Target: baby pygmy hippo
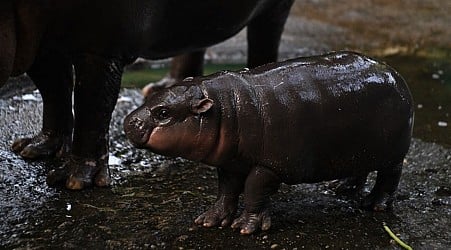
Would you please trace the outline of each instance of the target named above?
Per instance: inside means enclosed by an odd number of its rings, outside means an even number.
[[[365,56],[351,52],[338,52],[319,56],[301,58],[266,65],[250,70],[246,69],[238,72],[222,72],[204,77],[188,79],[168,88],[154,89],[143,105],[127,116],[124,125],[127,136],[135,146],[168,156],[179,156],[218,167],[219,191],[216,203],[194,221],[206,227],[231,225],[243,234],[252,234],[256,229],[268,230],[271,224],[270,213],[270,195],[276,192],[282,182],[287,184],[310,183],[352,177],[365,181],[369,172],[377,171],[377,180],[371,192],[363,201],[364,207],[374,210],[384,210],[391,203],[400,178],[404,158],[410,145],[414,117],[412,97],[403,78],[393,68]],[[239,217],[235,218],[240,193],[244,193],[244,211]]]

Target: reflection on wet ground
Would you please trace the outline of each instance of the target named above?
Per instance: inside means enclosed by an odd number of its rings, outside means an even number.
[[[413,96],[416,107],[415,112],[415,119],[414,136],[421,138],[427,141],[436,142],[445,146],[451,149],[451,51],[447,51],[447,55],[436,58],[432,56],[395,56],[382,58],[389,64],[395,67],[403,76],[409,85]]]
[[[364,249],[397,248],[381,226],[384,221],[402,239],[415,248],[430,249],[445,249],[451,246],[451,165],[450,107],[451,100],[450,63],[425,61],[431,59],[403,57],[394,57],[385,59],[401,72],[410,84],[417,106],[415,137],[408,155],[393,212],[376,213],[360,210],[357,201],[351,197],[336,195],[331,187],[334,182],[291,186],[283,185],[278,194],[274,196],[273,225],[270,231],[258,233],[252,236],[240,236],[238,232],[227,228],[204,229],[194,225],[193,219],[214,201],[217,187],[215,168],[178,159],[166,158],[133,148],[125,138],[122,129],[122,118],[138,105],[141,99],[138,90],[123,89],[111,125],[111,166],[115,184],[112,188],[95,188],[78,192],[49,188],[45,183],[45,175],[56,162],[46,161],[28,162],[9,152],[9,145],[15,137],[36,133],[40,127],[42,103],[38,93],[29,91],[0,98],[0,218],[0,246],[6,248],[177,248],[227,248],[291,249],[298,248]]]

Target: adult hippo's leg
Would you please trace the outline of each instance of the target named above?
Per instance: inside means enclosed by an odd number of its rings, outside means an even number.
[[[48,176],[47,181],[51,186],[58,182],[65,181],[68,189],[82,189],[93,184],[93,182],[98,186],[106,186],[110,184],[110,179],[108,165],[108,131],[112,112],[116,103],[120,87],[123,65],[120,60],[112,59],[89,54],[85,54],[75,59],[75,71],[76,77],[74,103],[75,120],[74,125],[74,131],[71,157],[67,163],[61,168],[51,171]]]
[[[169,77],[174,79],[181,80],[187,77],[201,76],[203,73],[203,67],[204,61],[205,49],[200,49],[202,50],[195,51],[177,56],[172,59],[171,64],[170,72],[169,73]]]
[[[248,25],[247,33],[248,47],[248,56],[247,65],[251,68],[268,63],[277,61],[278,55],[278,50],[282,33],[292,4],[293,4],[294,0],[282,0],[277,2],[273,8],[267,8],[269,9],[251,21]]]
[[[260,228],[263,230],[267,230],[271,227],[270,206],[270,196],[278,190],[281,182],[280,178],[273,172],[267,168],[257,166],[251,170],[246,179],[244,193],[244,199],[245,207],[243,212],[239,218],[235,219],[232,225],[232,228],[239,228],[241,234],[250,234]]]
[[[172,58],[169,73],[164,78],[159,81],[155,83],[151,83],[145,86],[142,90],[143,95],[147,96],[152,86],[156,85],[167,86],[167,87],[171,86],[178,81],[180,81],[188,77],[192,77],[201,76],[203,73],[203,66],[204,62],[205,48],[197,51],[191,52],[176,56]]]
[[[25,158],[32,159],[41,157],[52,156],[56,154],[60,156],[68,153],[70,149],[72,134],[73,123],[72,106],[73,72],[71,61],[67,58],[57,56],[53,53],[46,53],[38,56],[28,73],[28,74],[39,90],[43,99],[43,123],[41,132],[33,137],[17,139],[12,145],[12,150]]]
[[[10,76],[12,72],[15,58],[16,50],[16,30],[13,7],[15,3],[12,1],[0,1],[0,88],[4,85]]]
[[[218,179],[219,183],[218,190],[218,195],[215,204],[211,206],[208,210],[199,216],[195,221],[196,224],[203,225],[204,227],[223,226],[229,226],[236,212],[239,196],[243,189],[246,177],[245,174],[241,174],[224,170],[218,167]]]
[[[266,12],[262,13],[248,24],[247,36],[248,44],[248,58],[247,63],[248,67],[256,67],[268,63],[277,61],[279,44],[286,20],[289,14],[290,8],[295,0],[282,0],[280,1],[274,1],[277,3],[271,8],[267,8]],[[151,83],[144,87],[142,91],[145,97],[154,84],[159,85],[170,86],[176,82],[188,77],[200,76],[203,72],[203,68],[205,49],[184,54],[174,57],[171,62],[171,66],[169,74],[161,80],[156,83]]]

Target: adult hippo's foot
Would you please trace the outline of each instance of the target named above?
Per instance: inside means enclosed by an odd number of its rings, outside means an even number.
[[[95,185],[103,188],[111,183],[108,166],[108,131],[112,112],[116,103],[120,87],[120,82],[122,74],[123,64],[121,60],[114,58],[106,58],[88,53],[74,59],[74,66],[76,77],[76,81],[74,91],[74,111],[75,119],[73,133],[73,140],[71,154],[67,161],[60,167],[50,172],[47,177],[47,183],[51,186],[65,183],[66,188],[74,190],[80,190]]]
[[[152,82],[143,87],[142,91],[142,95],[146,97],[147,96],[152,92],[152,89],[157,88],[166,88],[170,87],[176,83],[178,81],[183,80],[181,79],[174,78],[169,75],[167,75],[160,80],[156,82]]]
[[[235,229],[240,229],[240,233],[246,235],[251,234],[257,230],[260,229],[264,231],[269,229],[271,226],[271,220],[270,213],[268,209],[264,209],[264,210],[258,213],[252,213],[245,211],[243,212],[239,218],[235,219],[231,227]]]
[[[70,150],[71,141],[69,136],[62,136],[49,132],[41,132],[33,137],[20,138],[14,141],[11,147],[12,151],[20,155],[24,158],[29,159],[35,159],[45,157],[55,156],[61,157],[67,154]]]
[[[104,159],[99,161],[83,159],[79,157],[75,157],[73,156],[64,164],[60,168],[50,171],[47,177],[47,182],[49,186],[65,185],[66,188],[74,190],[80,190],[95,185],[99,187],[104,187],[108,186],[111,182],[109,168]]]
[[[172,58],[171,63],[170,70],[167,76],[155,83],[148,83],[142,90],[142,94],[147,97],[151,92],[153,87],[169,87],[173,85],[177,82],[189,77],[201,76],[203,73],[203,69],[205,49],[200,50],[196,51],[179,55]]]

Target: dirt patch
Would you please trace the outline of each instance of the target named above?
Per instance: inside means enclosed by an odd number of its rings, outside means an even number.
[[[451,2],[444,0],[427,1],[417,0],[401,0],[397,1],[383,0],[340,0],[336,1],[318,0],[297,0],[292,10],[292,14],[296,17],[301,17],[337,27],[342,30],[342,37],[337,37],[333,32],[331,36],[323,35],[316,38],[320,41],[329,44],[332,49],[339,49],[343,47],[380,54],[393,53],[398,48],[399,52],[413,52],[427,48],[451,48],[451,30],[448,26],[451,22]]]

